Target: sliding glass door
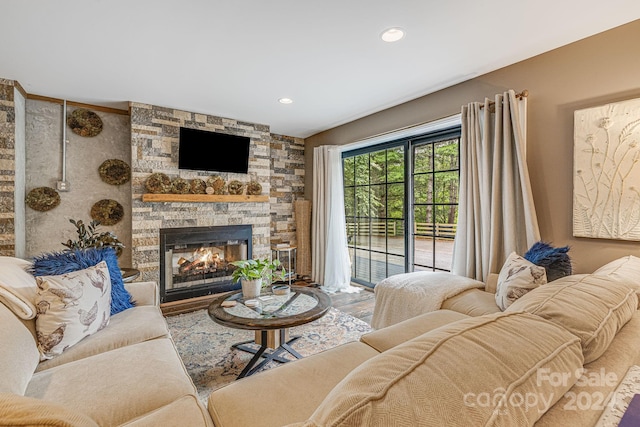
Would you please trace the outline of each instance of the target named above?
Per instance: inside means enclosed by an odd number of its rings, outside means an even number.
[[[343,153],[345,210],[349,252],[352,269],[352,281],[372,287],[383,279],[392,275],[417,270],[450,270],[453,244],[456,229],[459,165],[459,128],[410,139],[394,141],[378,146]]]

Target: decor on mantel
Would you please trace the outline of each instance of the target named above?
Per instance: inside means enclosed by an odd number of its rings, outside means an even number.
[[[169,193],[171,188],[171,180],[166,174],[162,173],[153,173],[146,179],[145,186],[148,192],[152,193],[156,193],[160,194]]]
[[[237,180],[233,180],[229,182],[228,187],[228,191],[230,195],[239,195],[243,194],[244,188],[244,184],[241,182]]]
[[[190,193],[193,194],[206,194],[206,190],[207,186],[205,181],[201,179],[197,178],[191,180],[190,187]]]
[[[142,202],[176,202],[187,203],[191,202],[214,203],[235,203],[242,202],[246,203],[265,202],[269,202],[269,195],[234,195],[224,194],[220,195],[212,194],[153,194],[149,193],[142,195]]]
[[[130,166],[124,161],[117,159],[108,159],[101,164],[98,171],[102,181],[112,185],[122,185],[130,180],[131,173]]]
[[[637,164],[640,159],[640,98],[574,111],[574,190],[573,213],[573,236],[584,237],[640,241],[640,184],[640,165]]]
[[[48,211],[58,206],[61,200],[59,193],[54,189],[49,187],[38,187],[29,191],[26,197],[26,205],[37,211],[43,212]]]
[[[262,192],[262,187],[260,183],[254,180],[252,180],[247,186],[247,194],[250,195],[260,195]]]
[[[219,176],[215,175],[207,179],[206,186],[207,184],[207,189],[211,188],[213,192],[207,191],[207,194],[215,194],[220,195],[225,193],[225,187],[226,183],[224,179]]]
[[[103,199],[94,204],[91,209],[91,217],[97,221],[104,225],[113,225],[119,222],[124,217],[124,207],[118,202],[111,199]]]
[[[191,189],[191,185],[187,180],[177,177],[172,180],[171,187],[171,193],[176,194],[186,194],[190,193]]]
[[[85,137],[94,137],[101,133],[103,127],[103,123],[99,116],[96,113],[86,109],[76,109],[67,116],[67,124],[75,134]]]

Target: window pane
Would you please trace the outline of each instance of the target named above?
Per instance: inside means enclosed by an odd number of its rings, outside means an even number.
[[[428,237],[416,236],[414,242],[414,264],[419,265],[425,267],[433,267],[433,237]]]
[[[433,197],[432,174],[422,174],[414,176],[414,203],[433,203]]]
[[[387,231],[388,229],[387,241],[388,253],[393,254],[405,256],[404,221],[397,220],[388,220],[387,223]]]
[[[434,157],[435,169],[436,171],[443,170],[450,170],[459,169],[459,160],[458,139],[456,139],[438,142],[434,144]]]
[[[398,182],[396,183],[404,182],[404,147],[400,147],[396,148],[387,150],[387,182]]]
[[[433,209],[433,205],[418,205],[414,207],[414,234],[419,235],[433,235],[433,214],[432,216]]]
[[[425,145],[416,146],[414,150],[414,173],[427,172],[432,171],[432,160],[433,144],[423,144]]]
[[[369,232],[370,226],[369,221],[359,220],[356,225],[357,227],[357,232],[355,236],[355,240],[357,248],[369,249],[370,241],[370,236]]]
[[[435,180],[435,188],[434,203],[458,203],[458,189],[459,179],[457,171],[452,171],[450,172],[441,172],[434,174]]]
[[[371,278],[370,283],[376,284],[382,280],[387,277],[387,267],[386,254],[382,253],[371,253]]]
[[[390,218],[397,218],[401,219],[404,215],[404,183],[400,184],[392,184],[387,186],[387,216]]]
[[[355,181],[356,185],[365,185],[369,183],[369,154],[365,154],[363,155],[357,156],[353,159],[355,159]]]
[[[356,206],[356,215],[359,217],[369,217],[370,212],[369,205],[369,199],[370,187],[366,186],[355,186]]]
[[[371,153],[370,157],[371,163],[371,172],[370,183],[384,183],[386,180],[386,150],[382,150],[374,153]]]
[[[437,225],[437,235],[445,237],[453,237],[454,232],[457,221],[457,211],[458,213],[457,205],[448,206],[444,205],[445,206],[435,206],[434,212],[435,214],[435,222]]]
[[[386,186],[383,184],[376,185],[371,185],[371,209],[370,214],[372,218],[386,218]]]
[[[400,256],[387,255],[388,271],[388,275],[387,277],[392,275],[404,273],[405,271],[405,258]]]
[[[355,277],[362,280],[370,282],[370,271],[369,258],[370,252],[361,250],[356,250],[356,263],[355,267],[356,273]]]
[[[439,269],[444,270],[450,271],[452,262],[454,239],[436,239],[435,248],[436,257],[435,260],[435,267]]]
[[[350,157],[343,160],[344,182],[345,186],[354,186],[354,157]]]
[[[355,213],[355,187],[344,188],[345,198],[345,213],[347,221],[352,220]]]

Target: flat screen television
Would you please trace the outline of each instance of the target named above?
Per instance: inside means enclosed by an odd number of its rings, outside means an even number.
[[[178,161],[179,169],[240,173],[247,174],[248,168],[250,141],[249,137],[233,135],[182,127],[180,128]]]

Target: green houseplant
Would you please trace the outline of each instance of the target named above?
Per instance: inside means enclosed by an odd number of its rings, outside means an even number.
[[[69,239],[66,243],[61,244],[71,250],[76,249],[83,249],[93,247],[97,248],[112,247],[115,251],[118,258],[122,253],[125,244],[118,240],[117,236],[112,232],[107,231],[99,233],[97,230],[100,224],[100,221],[92,220],[86,227],[82,220],[78,220],[70,219],[69,222],[73,224],[76,228],[78,239],[74,241]]]
[[[286,273],[285,269],[277,270],[282,265],[278,259],[272,261],[267,258],[263,259],[255,259],[236,261],[229,263],[237,268],[232,272],[232,279],[234,282],[240,280],[242,287],[243,296],[246,298],[254,298],[260,295],[261,288],[268,285],[275,279],[284,280]]]

